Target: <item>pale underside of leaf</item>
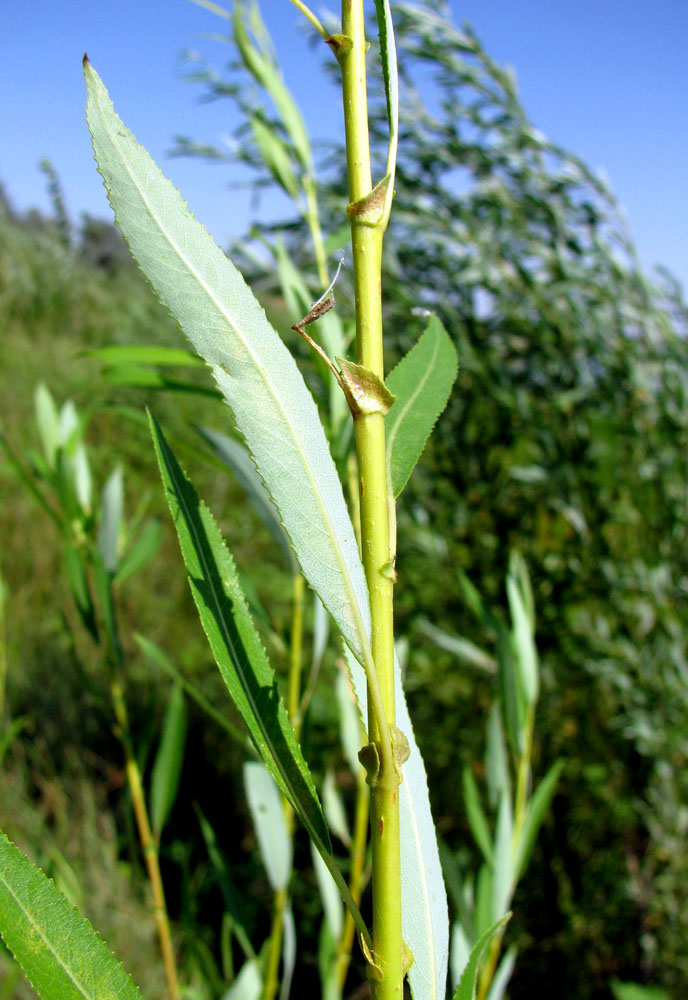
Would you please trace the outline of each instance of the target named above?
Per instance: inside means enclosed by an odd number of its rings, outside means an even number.
[[[84,64],[89,97],[87,111],[95,155],[118,223],[136,260],[199,354],[209,364],[280,515],[306,578],[323,601],[358,659],[370,661],[369,642],[364,616],[367,606],[367,590],[356,542],[340,484],[314,402],[295,363],[236,268],[193,217],[182,198],[117,116],[104,86],[89,63]]]
[[[256,631],[240,586],[236,566],[211,515],[184,474],[155,420],[151,416],[151,428],[162,477],[195,602],[205,631],[224,680],[237,707],[266,766],[282,791],[291,802],[312,837],[331,854],[328,831],[313,782],[276,687],[276,679]]]

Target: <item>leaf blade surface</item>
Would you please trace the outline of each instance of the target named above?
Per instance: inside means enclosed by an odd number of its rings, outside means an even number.
[[[45,1000],[142,1000],[140,992],[124,969],[89,923],[65,898],[41,870],[31,863],[4,834],[0,832],[0,929],[5,942],[11,950],[38,994]]]
[[[134,256],[160,298],[213,373],[283,521],[304,574],[325,604],[357,658],[365,659],[364,647],[369,644],[364,616],[367,608],[367,589],[356,542],[340,484],[314,402],[295,363],[239,272],[191,213],[182,198],[116,114],[105,87],[88,61],[83,65],[88,91],[87,115],[95,155],[118,224]]]

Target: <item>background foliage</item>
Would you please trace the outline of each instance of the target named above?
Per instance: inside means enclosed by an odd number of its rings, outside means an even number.
[[[608,997],[610,977],[660,983],[676,998],[688,989],[688,851],[686,600],[687,457],[686,306],[669,275],[643,276],[612,194],[575,156],[549,143],[529,122],[510,75],[492,62],[470,30],[450,27],[442,3],[394,5],[404,79],[397,193],[386,258],[385,305],[390,359],[410,348],[423,322],[408,318],[417,307],[434,308],[455,340],[461,365],[458,387],[399,506],[398,621],[411,646],[407,685],[442,836],[469,871],[478,861],[456,791],[461,767],[468,762],[478,776],[493,681],[427,639],[425,620],[494,652],[494,636],[472,614],[462,573],[496,612],[506,603],[503,586],[510,548],[521,550],[532,574],[543,675],[536,738],[539,774],[559,755],[568,760],[532,866],[517,892],[509,934],[521,951],[509,992],[513,999],[553,988],[565,997]],[[0,214],[0,332],[4,381],[3,430],[19,450],[36,446],[29,420],[34,382],[46,377],[60,398],[72,397],[90,414],[96,467],[124,461],[131,498],[150,493],[149,510],[163,512],[145,431],[123,408],[141,404],[141,394],[98,378],[100,367],[77,352],[110,343],[179,343],[172,323],[150,295],[110,225],[90,219],[75,227],[60,204],[58,180],[45,168],[54,193],[55,218],[15,217],[6,202]],[[59,820],[60,795],[77,784],[88,815],[118,831],[118,861],[136,872],[131,823],[103,704],[105,683],[94,671],[62,590],[56,540],[4,465],[0,467],[2,566],[6,581],[7,717],[27,719],[4,761],[1,824],[68,884],[72,865],[49,855],[45,825],[58,845],[75,836]],[[163,855],[176,890],[170,900],[189,976],[213,992],[223,961],[215,934],[222,903],[189,805],[194,798],[221,828],[223,814],[208,796],[218,778],[243,801],[221,734],[192,713],[183,783]],[[271,565],[257,581],[259,596],[277,602],[276,636],[287,629],[282,572],[269,556],[270,542],[234,484],[197,461],[186,421],[218,420],[213,403],[161,395],[154,404],[181,437],[204,493],[224,516],[223,528],[245,566]],[[173,653],[213,698],[218,693],[194,619],[169,534],[145,581],[133,582],[121,598],[131,625]],[[144,763],[163,712],[166,690],[128,637],[136,728]],[[243,865],[242,886],[255,920],[268,893],[250,856],[252,833],[245,823],[243,837],[222,847]],[[329,148],[318,166],[327,183],[321,207],[332,232],[342,219],[341,151]],[[215,95],[248,105],[239,66],[231,60],[225,71],[195,71]],[[236,249],[272,311],[285,309],[272,277],[248,240]],[[255,233],[260,241],[280,229],[295,261],[309,269],[300,217]],[[314,704],[307,739],[327,747],[334,709],[323,692]],[[275,181],[245,125],[237,147],[261,186]],[[296,886],[296,905],[316,917],[312,877]],[[375,133],[384,149],[384,107],[376,108]],[[346,274],[337,285],[338,306],[346,311]],[[186,140],[179,151],[208,151]]]

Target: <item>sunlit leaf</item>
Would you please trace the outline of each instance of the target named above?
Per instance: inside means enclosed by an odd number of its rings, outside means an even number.
[[[116,583],[120,584],[146,566],[158,551],[162,537],[162,524],[158,518],[151,518],[146,523],[136,539],[130,546],[120,561],[114,578]]]
[[[452,1000],[475,1000],[478,977],[479,965],[483,952],[493,935],[501,930],[506,924],[510,918],[510,913],[488,928],[481,936],[473,947],[468,961]]]
[[[39,996],[45,1000],[142,1000],[141,995],[131,979],[92,927],[61,894],[53,883],[10,842],[4,834],[0,833],[0,933]]]
[[[283,800],[271,775],[261,763],[250,761],[244,764],[243,770],[246,795],[259,847],[260,855],[272,889],[276,891],[286,889],[291,875],[292,865],[292,840],[288,832],[285,818]]]
[[[57,449],[60,443],[59,420],[58,411],[51,393],[44,384],[40,383],[36,388],[34,394],[34,400],[36,420],[44,455],[50,469],[54,470]]]
[[[118,566],[119,557],[118,552],[120,531],[122,522],[123,500],[123,477],[122,470],[119,465],[112,473],[103,487],[101,505],[101,520],[98,537],[98,548],[105,567],[107,571],[114,574]]]
[[[181,470],[155,419],[151,416],[151,428],[161,473],[195,603],[214,656],[229,692],[245,723],[260,757],[281,790],[291,803],[312,837],[331,854],[329,836],[316,791],[276,686],[276,679],[254,626],[239,582],[236,566],[209,511]]]
[[[99,77],[86,60],[84,69],[88,92],[87,116],[97,160],[119,225],[137,261],[200,355],[211,367],[286,528],[304,574],[327,607],[358,659],[370,661],[367,589],[353,529],[316,407],[291,355],[268,322],[264,312],[233,265],[189,211],[180,196],[119,119]]]
[[[432,315],[426,330],[415,345],[386,378],[386,385],[396,399],[386,418],[388,479],[395,497],[399,496],[406,484],[436,422],[445,407],[458,371],[458,363],[455,348],[439,319]]]
[[[532,795],[529,802],[517,850],[516,870],[519,880],[526,869],[531,857],[537,835],[554,796],[560,775],[565,765],[564,760],[560,759],[555,762],[541,781]]]

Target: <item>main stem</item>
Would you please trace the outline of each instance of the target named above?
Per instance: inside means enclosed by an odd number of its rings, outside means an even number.
[[[374,1000],[401,1000],[403,994],[400,850],[398,794],[399,774],[393,761],[392,732],[382,730],[369,698],[368,732],[370,741],[376,746],[379,771],[370,774],[373,917],[373,951],[370,975]],[[383,413],[361,413],[355,417],[355,434],[359,470],[362,556],[370,597],[373,661],[381,691],[385,716],[390,728],[395,722],[393,615],[393,584],[386,569],[391,560],[385,458],[385,425]],[[349,197],[352,207],[372,192],[368,123],[365,62],[366,44],[362,0],[342,0],[342,38],[332,40],[342,72]],[[356,361],[384,380],[382,339],[381,266],[384,223],[363,222],[355,208],[349,212],[352,222],[353,265],[356,315]]]

